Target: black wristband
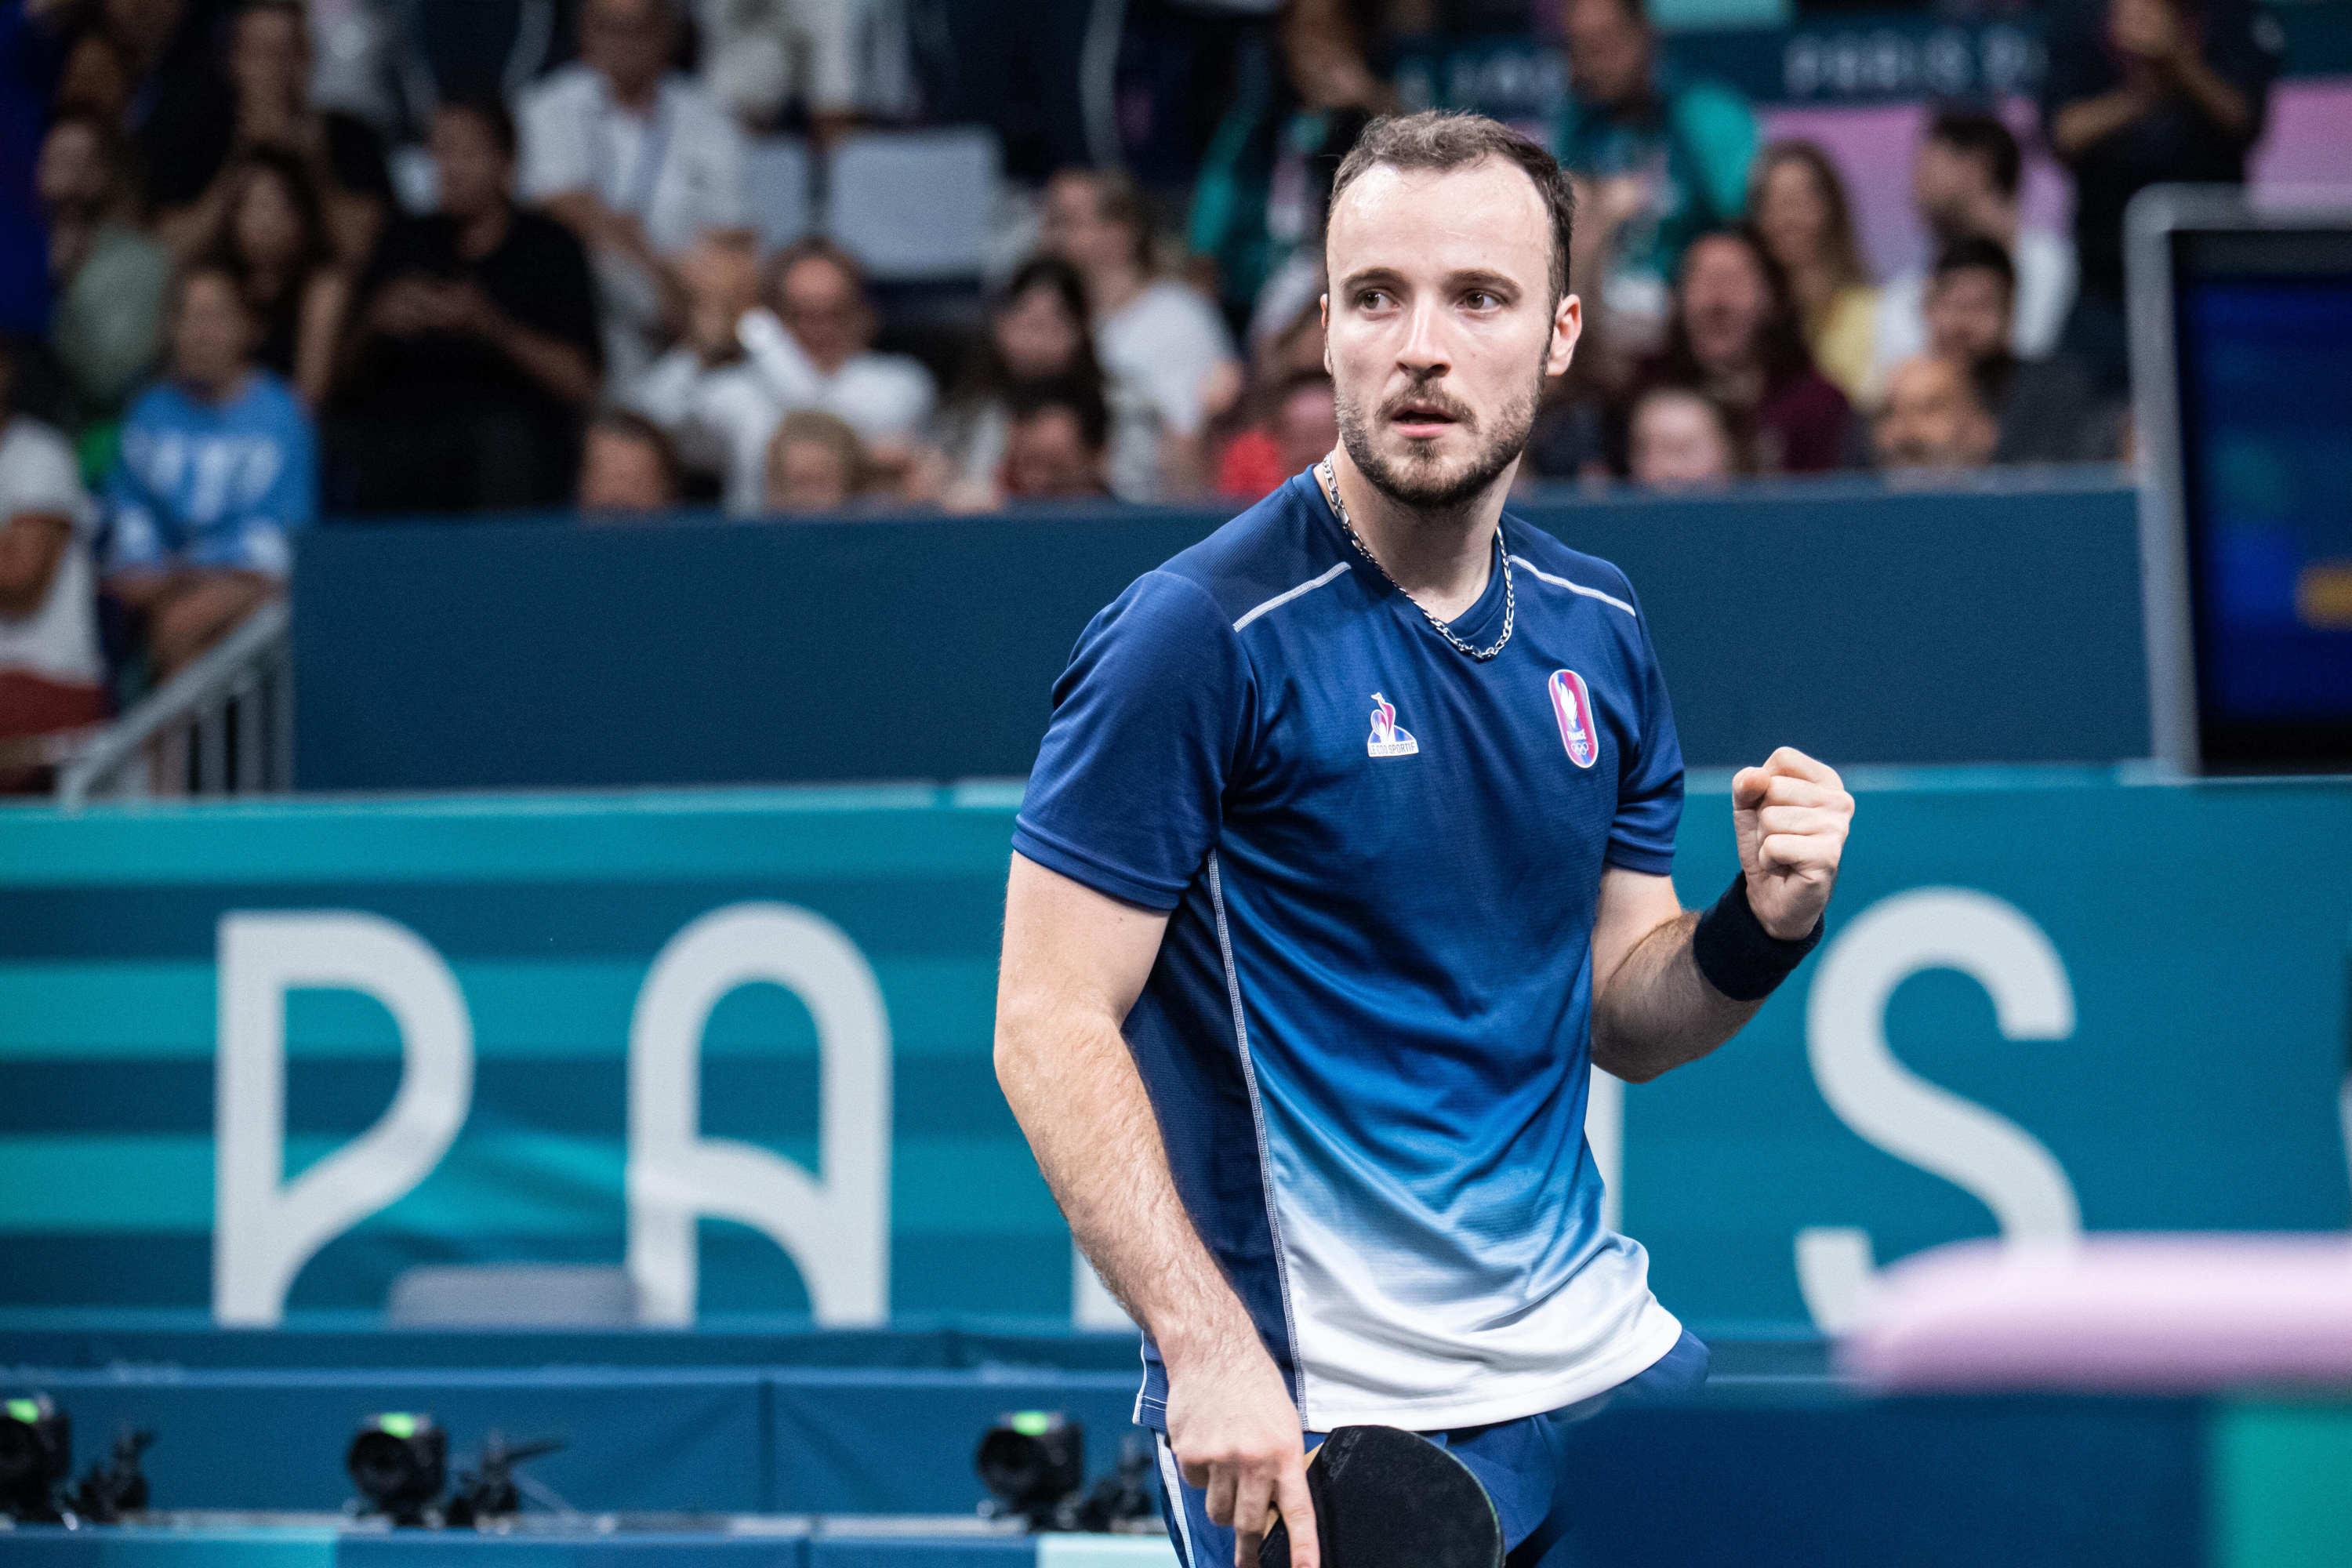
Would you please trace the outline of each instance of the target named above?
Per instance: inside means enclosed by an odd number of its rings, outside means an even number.
[[[1824,925],[1820,919],[1804,937],[1791,940],[1777,939],[1763,928],[1748,902],[1745,873],[1737,874],[1727,890],[1699,919],[1692,941],[1693,961],[1706,982],[1728,999],[1743,1002],[1759,1000],[1769,994],[1819,943]]]

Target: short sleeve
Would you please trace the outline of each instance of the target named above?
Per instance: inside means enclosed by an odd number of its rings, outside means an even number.
[[[591,160],[598,148],[593,115],[582,110],[569,80],[560,76],[538,87],[524,99],[519,117],[520,153],[520,188],[526,201],[538,202],[594,187]]]
[[[1642,873],[1663,875],[1670,873],[1684,796],[1684,763],[1667,691],[1644,618],[1642,622],[1636,685],[1640,694],[1639,734],[1636,744],[1621,754],[1618,806],[1611,829],[1607,858],[1609,864]]]
[[[1224,790],[1249,730],[1253,694],[1245,657],[1228,620],[1203,587],[1172,573],[1154,572],[1139,580],[1088,626],[1054,690],[1053,714],[1017,819],[1013,847],[1024,857],[1110,896],[1160,911],[1175,908],[1217,840]]]
[[[141,408],[135,405],[127,420],[123,439],[105,485],[102,565],[108,573],[152,569],[164,564],[171,552],[171,542],[163,536],[163,516],[144,482],[142,470],[152,438],[142,421]]]

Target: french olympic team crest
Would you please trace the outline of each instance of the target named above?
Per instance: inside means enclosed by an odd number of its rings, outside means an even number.
[[[1568,756],[1580,768],[1591,769],[1598,759],[1599,747],[1592,707],[1585,680],[1574,671],[1563,668],[1554,671],[1548,682],[1549,700]]]
[[[1370,733],[1367,742],[1368,754],[1374,758],[1414,755],[1418,751],[1418,742],[1412,734],[1396,727],[1394,706],[1380,693],[1372,693]]]

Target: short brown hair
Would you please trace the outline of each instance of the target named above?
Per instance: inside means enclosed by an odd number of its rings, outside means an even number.
[[[1428,110],[1373,119],[1339,167],[1332,184],[1333,205],[1352,182],[1376,165],[1403,169],[1449,171],[1496,158],[1519,167],[1533,182],[1549,217],[1552,237],[1551,283],[1555,301],[1568,291],[1574,200],[1569,180],[1554,157],[1534,140],[1494,119],[1463,111]]]

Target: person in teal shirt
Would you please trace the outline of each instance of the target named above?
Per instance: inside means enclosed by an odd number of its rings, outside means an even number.
[[[1588,226],[1600,258],[1601,289],[1612,316],[1664,320],[1666,290],[1686,244],[1697,235],[1741,218],[1759,137],[1753,112],[1738,93],[1719,83],[1682,80],[1658,59],[1657,38],[1639,0],[1566,0],[1561,16],[1571,89],[1554,126],[1554,151],[1584,188],[1579,227]]]

